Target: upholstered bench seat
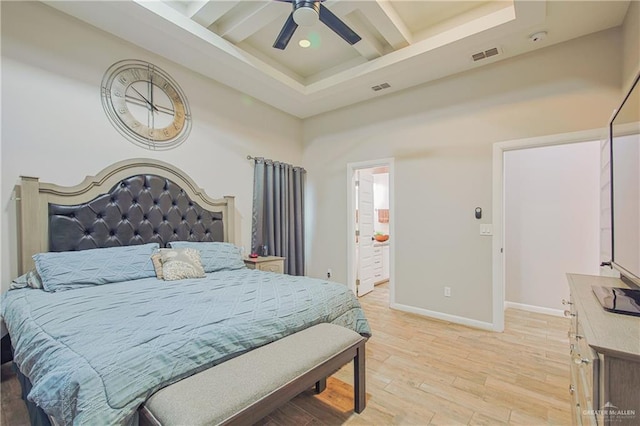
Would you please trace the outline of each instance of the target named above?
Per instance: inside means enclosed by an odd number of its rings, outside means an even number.
[[[354,411],[360,413],[365,407],[365,338],[353,331],[333,324],[319,324],[241,355],[162,389],[150,397],[140,411],[140,424],[168,425],[252,424],[300,393],[316,385],[317,392],[324,390],[325,378],[350,361],[354,360]]]

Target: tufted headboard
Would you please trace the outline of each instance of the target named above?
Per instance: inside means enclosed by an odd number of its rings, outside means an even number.
[[[32,255],[39,252],[79,250],[157,242],[163,248],[168,242],[178,240],[201,241],[223,241],[234,242],[234,197],[226,196],[222,199],[211,199],[182,171],[164,162],[147,159],[133,159],[117,163],[102,171],[94,177],[90,176],[77,186],[67,187],[39,182],[38,178],[23,176],[15,191],[18,199],[19,243],[18,267],[20,275],[33,267]]]

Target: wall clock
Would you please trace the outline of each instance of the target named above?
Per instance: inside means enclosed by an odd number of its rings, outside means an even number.
[[[101,95],[103,107],[110,121],[121,134],[136,144],[149,149],[157,150],[170,149],[184,142],[191,130],[191,115],[186,97],[178,84],[165,71],[150,63],[139,60],[124,60],[115,63],[106,71],[101,84]]]

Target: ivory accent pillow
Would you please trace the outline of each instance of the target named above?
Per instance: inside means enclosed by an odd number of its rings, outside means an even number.
[[[199,251],[192,248],[182,248],[178,249],[165,249],[160,251],[160,261],[162,265],[162,269],[161,274],[164,280],[170,281],[191,278],[200,278],[205,277],[205,272],[202,265]]]
[[[151,258],[156,275],[157,279],[164,279],[163,276],[161,257],[160,251],[165,249],[161,249],[156,253],[154,253],[151,257]]]

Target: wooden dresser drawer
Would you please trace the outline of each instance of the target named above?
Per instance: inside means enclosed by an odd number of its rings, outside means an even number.
[[[598,404],[599,400],[598,392],[599,388],[599,382],[600,360],[598,355],[587,343],[579,320],[577,323],[577,333],[570,337],[570,344],[572,345],[571,358],[572,364],[570,369],[575,370],[575,387],[577,395],[577,402],[580,406],[578,424],[589,425],[594,425],[598,424],[595,414],[599,408]]]

